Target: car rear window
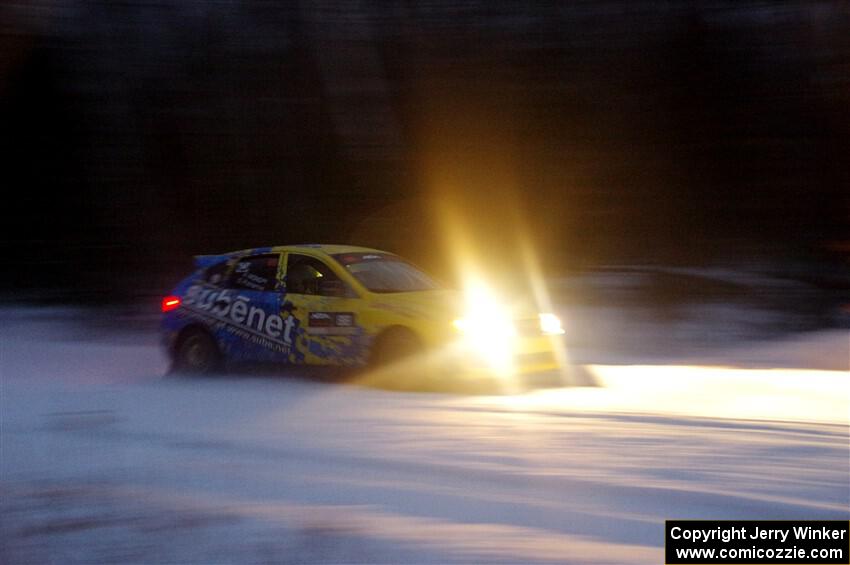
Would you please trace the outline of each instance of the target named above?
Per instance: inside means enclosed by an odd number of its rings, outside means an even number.
[[[259,291],[271,291],[276,289],[279,259],[279,255],[274,254],[245,257],[239,260],[231,273],[228,286],[232,288]]]
[[[215,285],[220,285],[224,283],[229,266],[228,261],[225,259],[220,262],[210,266],[203,272],[203,280],[208,283]]]

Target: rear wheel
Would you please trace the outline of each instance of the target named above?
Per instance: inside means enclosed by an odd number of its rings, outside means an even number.
[[[219,368],[221,363],[221,355],[215,342],[209,334],[201,330],[190,330],[177,344],[174,355],[174,370],[179,373],[190,374],[210,374]]]

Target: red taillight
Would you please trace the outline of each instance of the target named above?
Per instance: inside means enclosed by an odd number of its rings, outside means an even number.
[[[168,297],[163,298],[161,306],[163,313],[171,311],[179,307],[181,303],[181,299],[177,296],[166,296]]]

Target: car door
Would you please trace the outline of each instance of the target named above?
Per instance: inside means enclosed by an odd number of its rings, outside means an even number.
[[[367,348],[367,339],[359,319],[360,299],[352,288],[334,270],[326,261],[312,255],[289,252],[286,259],[285,280],[285,301],[297,323],[295,330],[297,340],[294,346],[302,354],[307,363],[321,365],[359,365],[364,362]]]
[[[216,323],[215,334],[219,345],[228,359],[252,362],[290,362],[293,351],[293,327],[294,323],[283,303],[280,272],[281,253],[264,253],[241,257],[230,272],[225,290],[219,293],[212,311],[215,315]]]

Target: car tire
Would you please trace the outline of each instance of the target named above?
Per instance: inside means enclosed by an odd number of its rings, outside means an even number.
[[[200,375],[207,375],[215,372],[221,367],[221,354],[213,338],[206,331],[195,329],[187,332],[178,342],[175,348],[173,362],[173,371],[179,374]]]
[[[395,328],[385,332],[377,338],[370,357],[370,365],[375,368],[383,368],[394,364],[416,355],[422,351],[422,346],[418,338],[410,331],[403,328]]]
[[[421,341],[413,332],[399,326],[386,331],[377,337],[370,355],[367,379],[369,383],[381,388],[396,390],[423,390],[428,388],[430,372],[427,359],[423,359],[412,364],[406,364],[405,362],[423,354],[425,349]]]

